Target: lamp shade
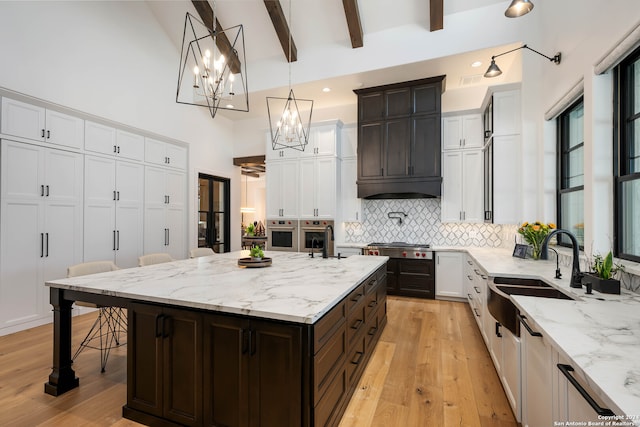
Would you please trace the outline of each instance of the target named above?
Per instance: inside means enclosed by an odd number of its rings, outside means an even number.
[[[484,75],[484,77],[490,78],[492,77],[496,77],[502,74],[502,72],[495,62],[495,59],[492,59],[490,65]]]
[[[513,18],[522,16],[528,13],[533,9],[534,5],[528,0],[513,0],[508,8],[506,9],[505,14],[506,17]]]

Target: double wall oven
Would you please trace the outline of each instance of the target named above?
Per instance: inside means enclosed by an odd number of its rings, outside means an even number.
[[[267,250],[282,251],[289,251],[298,252],[298,220],[288,220],[276,219],[274,220],[267,220]]]
[[[329,241],[325,242],[325,230],[327,226],[334,227],[334,220],[299,220],[300,227],[299,250],[309,252],[313,249],[321,251],[326,244],[328,256],[334,256],[334,245],[331,239],[331,232],[326,233],[327,240]]]

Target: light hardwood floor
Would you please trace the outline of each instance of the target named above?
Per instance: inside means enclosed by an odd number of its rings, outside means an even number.
[[[517,426],[485,346],[467,304],[451,302],[388,297],[388,323],[339,426],[430,427]],[[0,426],[141,426],[121,417],[121,410],[126,401],[126,346],[112,351],[104,374],[100,373],[99,351],[87,349],[77,359],[74,367],[81,386],[57,398],[45,394],[43,388],[49,374],[52,354],[52,336],[50,324],[0,338]],[[86,333],[94,320],[94,313],[73,318],[74,343],[78,343]]]

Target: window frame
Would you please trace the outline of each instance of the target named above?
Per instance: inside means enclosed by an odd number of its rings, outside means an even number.
[[[638,48],[621,61],[614,71],[614,155],[614,255],[619,258],[640,263],[640,256],[623,252],[625,237],[623,231],[623,210],[622,187],[625,182],[640,180],[640,172],[630,172],[631,143],[629,139],[630,129],[633,123],[640,120],[640,111],[634,114],[632,106],[634,99],[633,76],[629,71],[629,66],[640,60],[640,48]],[[627,236],[632,239],[632,236]]]
[[[565,176],[569,166],[569,153],[580,148],[584,148],[584,137],[583,141],[570,149],[568,147],[570,136],[569,127],[569,117],[571,112],[581,104],[584,110],[584,95],[581,95],[578,99],[565,109],[557,118],[557,144],[556,148],[557,152],[556,159],[557,172],[556,179],[556,215],[558,228],[562,228],[567,229],[566,225],[562,223],[562,196],[573,192],[582,191],[584,196],[584,174],[583,177],[583,184],[578,186],[563,188],[566,181]],[[557,242],[558,246],[571,247],[570,242],[562,239],[562,235],[557,235]],[[584,251],[584,242],[578,247]],[[583,151],[583,170],[584,172],[584,149]]]

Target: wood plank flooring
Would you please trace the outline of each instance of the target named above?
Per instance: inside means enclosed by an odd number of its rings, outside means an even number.
[[[388,323],[342,420],[340,427],[415,427],[421,426],[508,427],[517,426],[483,341],[466,303],[388,297]],[[46,325],[0,338],[0,426],[24,427],[41,426],[141,426],[121,417],[121,410],[126,401],[126,346],[111,351],[105,374],[100,374],[99,351],[87,349],[76,360],[74,367],[81,386],[57,398],[44,393],[43,388],[49,374],[52,355],[52,326]],[[93,323],[95,313],[73,318],[74,344],[79,343]]]

